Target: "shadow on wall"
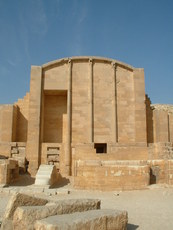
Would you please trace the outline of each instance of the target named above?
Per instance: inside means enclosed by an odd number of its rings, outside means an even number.
[[[154,133],[153,129],[154,131],[153,124],[153,110],[151,108],[151,102],[149,97],[148,96],[147,94],[146,97],[146,101],[145,99],[146,109],[146,116],[147,132],[147,143],[153,143],[154,141]]]

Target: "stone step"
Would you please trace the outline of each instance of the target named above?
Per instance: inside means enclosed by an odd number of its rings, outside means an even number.
[[[74,230],[86,230],[90,229],[101,230],[99,229],[106,230],[122,230],[126,229],[127,224],[128,220],[127,213],[126,211],[110,210],[103,209],[101,210],[91,210],[83,212],[78,212],[70,214],[57,215],[45,218],[46,219],[38,220],[35,225],[36,226],[34,226],[36,230],[47,229],[51,230],[56,229],[60,229],[65,230],[69,229]]]
[[[58,181],[59,174],[58,173],[56,169],[55,165],[40,165],[39,169],[36,175],[35,185],[50,185],[50,186]]]
[[[35,183],[37,185],[49,185],[50,181],[50,178],[42,177],[38,178],[36,178]]]
[[[50,178],[50,175],[38,174],[37,173],[37,178]]]
[[[48,171],[41,171],[37,172],[37,175],[41,175],[50,177],[51,175],[52,174]]]

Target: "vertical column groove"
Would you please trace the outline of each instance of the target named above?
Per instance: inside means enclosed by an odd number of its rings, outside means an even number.
[[[93,134],[94,130],[93,129],[93,60],[91,59],[89,59],[89,83],[90,81],[89,88],[89,102],[90,110],[89,108],[90,113],[89,116],[90,124],[90,128],[89,141],[92,143],[94,141]]]
[[[168,122],[168,142],[172,141],[170,139],[170,125],[169,114],[169,112],[167,116]]]
[[[69,59],[68,64],[68,85],[67,102],[67,144],[65,160],[66,174],[69,175],[71,174],[71,114],[72,110],[71,106],[72,98],[72,64],[71,59]]]
[[[114,70],[113,75],[113,93],[114,91],[113,98],[113,139],[115,143],[118,142],[118,123],[117,108],[117,81],[116,76],[117,64],[114,62],[110,63],[112,64],[113,72]]]

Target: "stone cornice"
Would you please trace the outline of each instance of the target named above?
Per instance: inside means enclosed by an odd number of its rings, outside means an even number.
[[[88,62],[89,61],[90,63],[91,59],[93,63],[96,62],[101,62],[108,63],[112,65],[113,62],[116,66],[119,66],[123,68],[127,69],[131,71],[133,71],[135,68],[127,64],[113,59],[101,57],[91,56],[73,56],[75,57],[65,58],[64,58],[52,61],[42,65],[42,68],[45,69],[45,70],[57,65],[62,64],[68,63],[70,59],[72,62],[79,61],[84,61]]]

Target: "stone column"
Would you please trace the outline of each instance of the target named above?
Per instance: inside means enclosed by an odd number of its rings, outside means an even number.
[[[94,139],[93,134],[94,130],[93,129],[93,60],[91,59],[89,59],[89,142],[92,143],[93,143]]]
[[[32,66],[31,69],[30,93],[29,110],[28,126],[27,137],[26,153],[26,157],[29,162],[29,166],[28,171],[32,174],[30,175],[35,175],[39,166],[40,160],[40,121],[41,105],[42,85],[42,68],[39,66]]]
[[[117,112],[117,85],[116,72],[117,66],[115,62],[112,62],[113,74],[113,119],[112,130],[113,138],[113,142],[116,142],[114,143],[118,142],[118,127]]]
[[[71,106],[72,100],[72,64],[71,59],[69,59],[68,64],[68,86],[67,103],[67,141],[65,155],[65,173],[67,176],[71,174],[71,123],[72,115],[71,117],[72,110]]]
[[[139,142],[144,143],[146,144],[147,140],[146,129],[146,113],[145,96],[145,92],[144,73],[144,69],[137,68],[139,69],[133,69],[134,87],[134,94],[135,112],[135,142]]]

